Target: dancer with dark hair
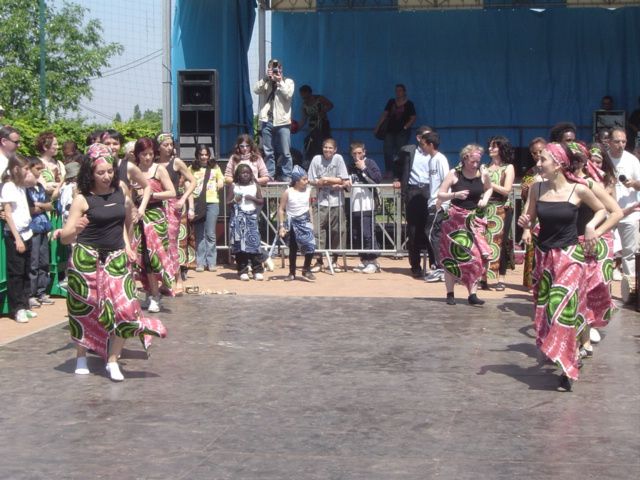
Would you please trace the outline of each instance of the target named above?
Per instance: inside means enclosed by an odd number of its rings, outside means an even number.
[[[570,168],[570,161],[564,147],[558,143],[550,143],[545,148],[538,163],[541,175],[547,181],[535,183],[530,189],[528,209],[520,218],[518,223],[524,229],[523,239],[527,244],[532,241],[531,228],[535,221],[539,221],[540,229],[536,246],[536,272],[534,276],[534,286],[536,344],[547,357],[562,368],[559,390],[571,391],[573,381],[579,376],[578,355],[578,338],[586,324],[585,314],[584,255],[596,247],[598,236],[597,227],[604,220],[606,211],[603,205],[586,185],[586,181],[575,176]],[[584,244],[578,241],[578,209],[583,202],[594,212],[593,218],[585,225]]]
[[[567,142],[575,142],[577,129],[574,123],[568,122],[562,122],[555,124],[550,131],[549,137],[549,141],[558,143]]]
[[[515,176],[515,171],[512,163],[514,159],[514,150],[508,139],[503,136],[494,136],[488,140],[488,151],[491,161],[487,168],[493,192],[486,210],[485,218],[487,222],[487,240],[491,249],[491,255],[487,272],[480,284],[483,290],[488,290],[487,278],[498,279],[495,289],[500,292],[505,290],[505,278],[507,267],[514,268],[513,255],[513,247],[511,243],[511,225],[513,218],[513,206],[510,196]]]
[[[135,224],[132,244],[137,253],[137,266],[140,273],[140,279],[146,291],[150,296],[148,310],[153,313],[161,311],[159,282],[169,296],[173,294],[172,286],[175,273],[174,268],[175,263],[169,258],[170,245],[168,231],[168,222],[162,201],[175,197],[175,191],[168,173],[164,166],[153,162],[157,152],[157,146],[154,140],[150,138],[144,137],[137,141],[134,150],[135,159],[140,169],[145,176],[152,189],[149,203],[141,219]],[[138,190],[138,199],[142,194],[142,189],[137,189],[137,185],[131,185]]]
[[[547,143],[545,139],[541,137],[536,137],[529,142],[529,151],[534,161],[534,165],[525,173],[521,181],[521,191],[522,211],[526,211],[530,186],[535,183],[543,180],[539,173],[537,163]],[[525,249],[523,275],[523,286],[530,288],[533,286],[533,273],[535,253],[533,242],[525,245]]]
[[[129,200],[124,183],[119,181],[114,159],[109,148],[99,143],[89,147],[88,156],[82,164],[78,178],[78,194],[73,201],[68,221],[62,229],[55,232],[65,244],[74,244],[68,267],[68,289],[67,304],[71,337],[77,346],[76,374],[89,374],[86,356],[88,350],[92,350],[105,360],[107,373],[112,381],[122,381],[124,377],[118,365],[118,359],[127,338],[139,337],[144,347],[148,347],[151,336],[166,337],[166,329],[159,320],[143,317],[136,295],[136,290],[129,263],[135,261],[135,254],[130,244],[128,233],[132,219],[127,204]]]
[[[191,172],[183,161],[175,155],[173,135],[169,133],[162,133],[157,138],[159,154],[156,159],[157,163],[165,167],[173,186],[175,193],[173,197],[167,199],[165,203],[165,212],[168,222],[169,257],[172,264],[170,268],[174,273],[175,280],[174,293],[183,294],[183,286],[181,270],[182,266],[179,253],[178,237],[181,223],[186,220],[187,213],[185,206],[188,200],[196,186],[195,180]],[[183,257],[184,268],[188,261]]]

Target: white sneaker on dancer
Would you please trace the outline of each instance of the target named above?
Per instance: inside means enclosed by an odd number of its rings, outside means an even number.
[[[85,357],[77,357],[76,363],[75,374],[78,375],[86,375],[90,373],[87,363],[87,358]]]
[[[589,334],[591,343],[599,343],[601,340],[601,336],[598,331],[594,328],[591,328]]]
[[[124,380],[124,377],[119,368],[119,366],[117,362],[110,362],[106,364],[106,370],[111,380],[119,382]]]
[[[151,297],[149,301],[148,311],[151,313],[156,313],[160,312],[161,309],[159,300],[156,300],[156,298]]]

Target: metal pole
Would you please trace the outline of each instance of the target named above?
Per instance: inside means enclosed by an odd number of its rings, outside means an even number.
[[[171,71],[171,0],[163,0],[163,49],[162,74],[163,90],[162,113],[162,130],[165,132],[170,132],[172,128],[171,93],[172,86]]]
[[[46,50],[45,27],[45,0],[39,0],[39,34],[40,56],[39,68],[40,98],[40,108],[43,115],[45,114],[46,104],[46,75],[45,68]]]
[[[259,77],[261,78],[265,74],[266,68],[266,20],[265,22],[266,14],[266,9],[265,0],[260,0],[258,7],[258,31],[259,67]],[[264,104],[264,95],[259,95],[259,110],[261,110]]]

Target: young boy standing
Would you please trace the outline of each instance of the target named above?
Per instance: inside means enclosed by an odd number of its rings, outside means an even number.
[[[320,250],[326,249],[331,250],[342,249],[346,247],[346,225],[345,214],[343,210],[344,202],[344,188],[348,188],[350,184],[347,169],[343,157],[337,153],[337,142],[330,137],[323,142],[323,154],[315,156],[311,162],[308,175],[309,183],[317,188],[317,208],[316,217],[318,222],[317,229],[317,245]],[[321,256],[313,268],[312,272],[320,271],[323,267],[323,260]],[[334,271],[338,271],[336,263],[338,254],[334,253],[332,262]]]
[[[356,185],[379,184],[382,180],[382,174],[375,161],[366,157],[365,145],[361,142],[352,142],[349,148],[354,163],[349,167],[350,179],[353,186],[351,193],[351,215],[352,249],[362,249],[360,256],[361,264],[353,270],[363,273],[375,273],[379,271],[379,266],[376,260],[378,255],[372,251],[376,249],[375,234],[375,187],[360,187]]]

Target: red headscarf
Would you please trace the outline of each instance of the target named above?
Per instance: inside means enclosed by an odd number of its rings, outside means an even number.
[[[576,183],[587,185],[587,183],[585,179],[578,177],[572,172],[569,169],[570,165],[570,161],[566,151],[564,147],[561,144],[553,142],[546,145],[545,149],[549,152],[556,163],[562,167],[563,173],[566,178],[570,181]],[[589,158],[585,155],[585,159]]]

